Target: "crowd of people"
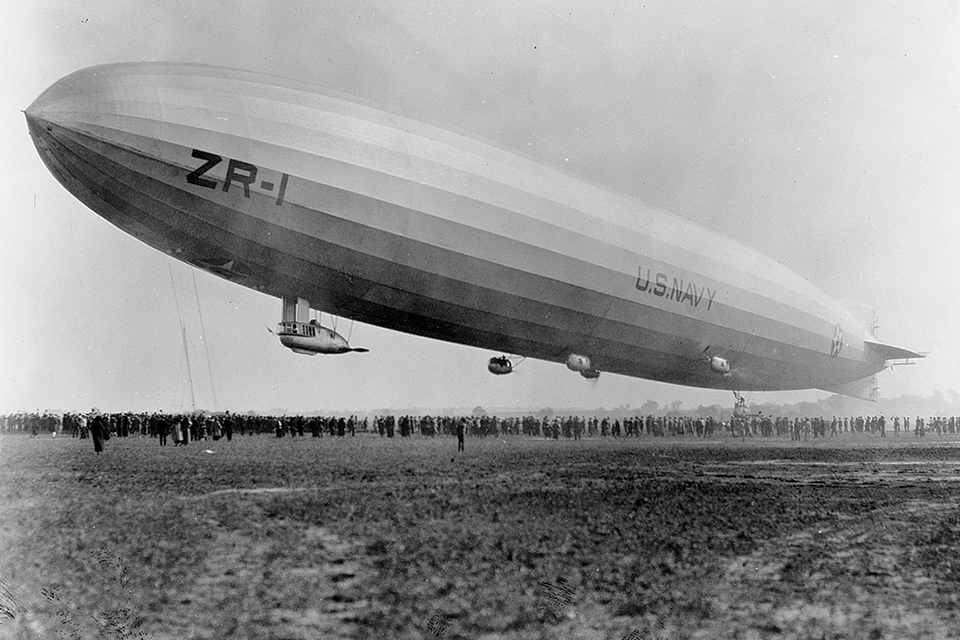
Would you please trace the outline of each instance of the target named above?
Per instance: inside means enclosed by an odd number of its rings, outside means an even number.
[[[541,438],[578,440],[583,437],[612,437],[669,436],[710,437],[723,431],[738,437],[789,437],[793,440],[833,437],[851,433],[875,434],[879,436],[910,434],[920,438],[929,432],[945,435],[960,432],[960,417],[886,417],[880,416],[793,418],[753,415],[722,422],[713,418],[672,415],[619,417],[545,416],[500,417],[494,416],[376,416],[371,419],[355,416],[266,416],[226,412],[214,413],[106,413],[96,411],[87,413],[18,413],[0,416],[0,432],[64,435],[81,438],[93,438],[99,451],[103,441],[113,437],[156,437],[161,445],[181,446],[197,440],[230,440],[236,435],[268,434],[278,437],[341,437],[363,433],[376,433],[381,437],[440,436],[477,437],[515,435]]]
[[[839,417],[835,416],[830,420],[822,417],[790,419],[754,416],[734,422],[735,435],[756,436],[790,436],[792,440],[806,440],[811,438],[836,437],[843,433],[867,433],[885,437],[890,430],[896,438],[902,433],[922,438],[929,431],[942,435],[954,435],[960,432],[960,417],[930,417],[927,421],[918,415],[912,423],[910,417],[893,416],[889,419],[882,415],[878,416]]]

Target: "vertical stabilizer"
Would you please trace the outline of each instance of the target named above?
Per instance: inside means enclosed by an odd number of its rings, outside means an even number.
[[[864,329],[867,335],[876,338],[878,326],[875,309],[865,304],[851,300],[841,300],[840,303],[859,323]]]

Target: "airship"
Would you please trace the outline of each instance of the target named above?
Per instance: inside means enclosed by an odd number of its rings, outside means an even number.
[[[347,94],[283,78],[216,66],[176,63],[119,63],[86,68],[64,77],[40,95],[25,111],[29,132],[45,165],[66,189],[101,217],[159,251],[238,284],[280,299],[281,319],[277,332],[282,344],[302,354],[352,352],[344,337],[308,318],[311,309],[393,330],[496,352],[487,365],[492,374],[510,374],[517,357],[556,362],[591,380],[603,372],[696,387],[743,391],[818,389],[869,399],[876,395],[875,373],[924,354],[879,341],[869,320],[856,308],[836,300],[784,266],[737,241],[477,137],[405,118]]]

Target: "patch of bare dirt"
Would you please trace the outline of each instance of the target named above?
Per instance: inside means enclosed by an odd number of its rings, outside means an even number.
[[[263,528],[258,535],[248,535],[236,530],[224,530],[215,536],[204,567],[196,572],[197,582],[184,588],[149,626],[163,631],[150,634],[156,640],[254,638],[296,640],[351,638],[356,635],[358,614],[367,604],[361,584],[374,574],[355,546],[321,527],[302,527],[280,522]]]

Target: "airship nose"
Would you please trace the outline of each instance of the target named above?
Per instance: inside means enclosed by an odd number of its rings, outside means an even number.
[[[117,97],[114,93],[111,80],[124,65],[100,65],[79,70],[57,81],[41,94],[26,110],[28,117],[57,121],[71,118],[83,113],[96,113],[103,105],[108,104]]]
[[[164,91],[178,95],[178,73],[184,73],[179,67],[158,63],[119,63],[95,66],[79,70],[57,81],[40,95],[25,111],[29,131],[40,154],[49,167],[52,155],[59,155],[63,161],[76,169],[83,169],[81,164],[73,164],[75,160],[101,154],[106,146],[114,150],[155,150],[165,131],[164,111],[177,112],[179,106],[164,104]],[[188,87],[184,92],[193,95]]]
[[[37,109],[39,100],[31,105],[25,112],[29,132],[38,153],[50,172],[69,190],[73,192],[72,182],[67,157],[67,147],[65,143],[66,128],[55,121],[41,106]]]
[[[26,118],[29,132],[35,144],[42,153],[41,144],[45,140],[45,136],[44,132],[48,133],[52,133],[52,126],[49,126],[45,120],[34,111],[29,108],[24,113]]]
[[[70,130],[75,130],[80,122],[90,122],[94,117],[98,108],[97,103],[102,103],[104,83],[98,80],[98,67],[93,67],[76,72],[56,82],[39,96],[24,112],[30,134],[41,157],[54,174],[62,178],[63,167],[59,157],[65,150],[65,144]]]
[[[39,98],[25,112],[29,133],[41,158],[50,171],[63,183],[65,169],[58,156],[64,149],[63,144],[58,139],[56,128],[59,127],[50,117],[44,109]]]
[[[134,110],[134,115],[148,115],[137,92],[149,94],[151,88],[142,81],[122,82],[124,64],[112,64],[86,68],[75,72],[57,81],[40,95],[24,112],[31,137],[40,156],[50,170],[68,189],[77,194],[78,181],[83,182],[85,162],[97,156],[102,143],[117,145],[122,134],[118,126],[125,111]]]
[[[38,108],[39,99],[33,103],[24,113],[27,121],[28,130],[38,151],[42,155],[50,152],[54,141],[54,129],[57,124],[43,109],[42,105]]]
[[[97,82],[97,68],[89,68],[78,71],[59,80],[45,91],[26,109],[25,113],[31,132],[39,128],[51,133],[54,125],[64,125],[78,117],[84,111],[89,112],[97,101],[95,96],[102,91],[102,82]]]

